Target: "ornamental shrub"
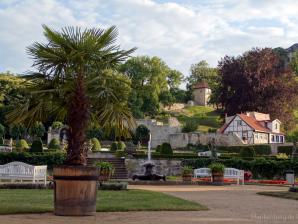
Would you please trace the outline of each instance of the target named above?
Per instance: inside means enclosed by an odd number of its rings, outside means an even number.
[[[99,140],[96,138],[92,138],[91,141],[92,146],[91,150],[94,151],[98,151],[102,148],[101,147]]]
[[[119,151],[120,150],[125,150],[126,148],[126,146],[124,142],[122,141],[118,141],[117,146]]]
[[[30,152],[43,152],[43,144],[41,140],[39,138],[38,140],[34,140],[32,143],[30,150]]]
[[[193,132],[197,131],[198,126],[198,122],[197,121],[193,119],[189,119],[189,121],[188,119],[182,129],[182,132],[185,133]]]
[[[278,146],[278,150],[277,148],[278,153],[284,153],[288,155],[292,155],[293,147],[294,146]]]
[[[29,151],[27,150],[30,148],[28,144],[25,139],[19,139],[21,140],[17,141],[16,146],[16,150],[19,152]]]
[[[118,149],[118,143],[116,141],[112,143],[111,146],[110,151],[112,152],[116,152]]]
[[[161,146],[160,154],[169,155],[173,155],[173,151],[171,145],[168,143],[163,143]]]
[[[271,149],[270,145],[254,145],[253,147],[255,151],[256,155],[270,155],[271,153]]]
[[[1,136],[0,139],[0,145],[4,145],[4,140]]]
[[[51,126],[52,129],[57,129],[55,130],[60,129],[64,126],[62,122],[58,121],[54,121]]]
[[[240,157],[245,158],[252,158],[256,156],[256,155],[255,151],[253,147],[243,147],[242,149],[241,147],[240,153]]]
[[[136,130],[135,133],[135,138],[137,142],[139,141],[144,144],[148,142],[149,141],[149,137],[150,131],[145,125],[139,125]]]
[[[61,149],[60,146],[60,141],[58,139],[54,138],[53,138],[48,145],[48,148],[51,150],[60,150]]]

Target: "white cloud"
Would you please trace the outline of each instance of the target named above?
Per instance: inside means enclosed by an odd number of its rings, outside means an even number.
[[[30,0],[19,0],[9,1],[0,0],[0,69],[15,72],[23,72],[29,69],[31,62],[25,52],[25,47],[36,41],[43,41],[41,24],[46,24],[57,29],[69,25],[90,27],[94,26],[107,27],[115,24],[119,30],[119,42],[123,48],[139,47],[135,54],[157,55],[163,59],[172,67],[182,71],[187,75],[191,64],[204,59],[215,67],[218,60],[226,54],[231,55],[237,55],[253,47],[274,47],[281,46],[286,47],[298,41],[298,29],[296,25],[298,21],[298,2],[294,0],[255,1],[251,0],[229,0],[195,1],[182,4],[169,1],[162,3],[151,0],[87,0],[83,1],[77,0],[42,0],[38,1]]]

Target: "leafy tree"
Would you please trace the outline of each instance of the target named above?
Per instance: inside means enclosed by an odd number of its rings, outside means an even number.
[[[115,44],[117,35],[117,31],[115,27],[111,27],[105,30],[95,28],[82,30],[77,27],[71,27],[63,28],[61,32],[55,31],[44,25],[44,34],[47,40],[47,43],[35,43],[27,49],[29,54],[34,60],[33,66],[38,70],[38,74],[33,74],[29,77],[32,83],[30,91],[30,97],[27,102],[9,113],[7,117],[13,123],[22,122],[32,126],[34,120],[43,121],[50,117],[56,120],[66,120],[68,127],[68,146],[66,164],[73,165],[86,165],[85,132],[91,119],[96,119],[102,127],[114,127],[117,134],[127,132],[130,128],[134,126],[134,122],[126,104],[118,100],[117,95],[113,88],[106,85],[110,80],[122,82],[118,79],[120,74],[114,75],[120,63],[124,61],[135,49],[127,50],[129,51],[122,50]]]
[[[39,137],[39,138],[43,137],[44,133],[45,135],[45,131],[46,131],[44,126],[42,122],[37,121],[30,127],[29,131],[30,135],[34,137]]]
[[[186,121],[186,122],[182,129],[182,132],[186,133],[193,132],[197,131],[198,127],[198,122],[194,119],[189,119],[187,120]]]
[[[15,124],[10,128],[9,132],[12,137],[12,138],[17,140],[22,137],[24,138],[25,134],[26,134],[26,130],[25,126],[21,123],[19,124]]]
[[[164,91],[160,94],[159,98],[161,103],[165,106],[169,106],[173,105],[174,101],[175,103],[175,99],[174,97],[171,93],[170,91]]]
[[[120,67],[120,71],[124,73],[131,79],[131,83],[132,89],[129,99],[129,105],[135,117],[141,118],[145,115],[154,116],[158,113],[159,109],[160,96],[162,92],[166,92],[173,88],[177,88],[180,84],[184,76],[178,71],[172,70],[168,67],[164,61],[157,57],[139,56],[137,57],[133,57],[128,60]]]
[[[297,104],[297,82],[293,73],[280,64],[278,56],[269,48],[262,49],[253,49],[238,57],[233,57],[225,56],[219,63],[219,74],[221,78],[221,84],[219,89],[220,95],[218,99],[224,110],[228,115],[232,115],[246,111],[258,111],[271,114],[271,118],[277,118],[281,120],[285,123],[285,127],[289,129],[293,127],[293,110]]]
[[[204,61],[201,61],[196,64],[192,64],[190,69],[191,75],[187,78],[188,84],[188,86],[192,86],[197,83],[200,82],[207,82],[211,87],[216,83],[218,74],[217,73],[217,69],[215,68],[210,67],[208,63],[207,62],[203,60]]]
[[[147,143],[149,141],[149,137],[150,131],[145,125],[139,125],[136,130],[135,133],[135,137],[137,141],[143,143]]]
[[[27,142],[25,141],[27,140],[21,139],[17,141],[16,146],[16,150],[20,152],[27,151],[28,151],[29,147],[30,148]]]

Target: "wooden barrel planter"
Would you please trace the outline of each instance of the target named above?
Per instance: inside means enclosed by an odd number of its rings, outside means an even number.
[[[77,166],[57,166],[53,168],[54,186],[54,214],[64,216],[87,216],[94,215],[96,211],[96,204],[98,177],[99,170],[95,167]]]
[[[221,172],[212,172],[212,183],[218,185],[222,185],[224,181],[224,174]]]

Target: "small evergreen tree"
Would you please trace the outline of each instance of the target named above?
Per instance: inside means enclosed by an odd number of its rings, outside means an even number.
[[[21,139],[17,141],[16,146],[16,150],[20,152],[27,151],[29,148],[29,146],[25,139]]]
[[[160,154],[161,153],[162,154],[169,155],[173,155],[173,151],[171,145],[168,143],[163,143],[161,146]]]
[[[58,139],[54,138],[50,141],[50,142],[48,146],[49,149],[58,150],[60,149],[60,141]]]
[[[43,144],[41,140],[42,139],[37,139],[39,140],[34,140],[32,143],[30,150],[30,152],[42,152],[43,150]]]

